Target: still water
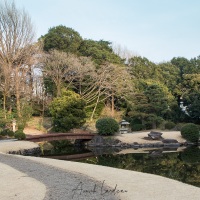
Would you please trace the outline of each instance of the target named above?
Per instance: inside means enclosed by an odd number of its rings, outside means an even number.
[[[158,149],[150,150],[140,149],[136,150],[132,149],[128,150],[114,149],[85,149],[70,147],[58,142],[55,142],[51,145],[53,146],[52,150],[44,151],[44,157],[51,157],[56,159],[69,160],[86,163],[106,166],[123,169],[154,174],[177,180],[185,183],[200,187],[200,148],[195,146],[179,151],[175,151],[172,149]]]

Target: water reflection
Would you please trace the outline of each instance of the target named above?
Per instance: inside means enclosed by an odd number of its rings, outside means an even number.
[[[100,165],[114,167],[116,168],[132,170],[142,172],[154,174],[166,177],[196,186],[200,187],[200,149],[197,147],[190,147],[181,152],[170,152],[170,151],[163,153],[163,149],[151,150],[147,153],[143,153],[121,154],[109,154],[98,156],[95,164]],[[94,159],[89,159],[85,160],[81,160],[81,162],[90,163],[94,163]]]
[[[53,151],[58,156],[64,156],[57,159],[76,160],[80,162],[89,163],[93,164],[113,167],[117,168],[137,171],[141,172],[154,174],[166,177],[173,179],[196,186],[200,187],[200,151],[199,147],[195,147],[193,146],[186,149],[140,149],[136,150],[132,149],[107,148],[102,148],[82,149],[78,149],[71,146],[70,148],[58,148],[54,143]],[[52,156],[52,154],[45,154],[45,156]],[[58,146],[62,146],[60,143]],[[72,158],[74,155],[74,159]]]

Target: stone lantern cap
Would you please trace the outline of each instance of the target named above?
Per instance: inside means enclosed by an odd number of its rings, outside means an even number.
[[[123,120],[119,123],[122,125],[129,125],[130,123],[124,120]]]

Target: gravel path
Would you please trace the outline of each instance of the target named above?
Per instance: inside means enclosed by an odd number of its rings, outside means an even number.
[[[106,192],[106,190],[111,190],[102,182],[95,181],[88,177],[78,173],[74,173],[51,166],[39,163],[26,159],[25,159],[20,156],[8,155],[4,154],[0,154],[0,162],[5,164],[25,174],[29,177],[33,178],[42,183],[46,186],[47,190],[44,200],[72,200],[70,199],[79,200],[119,200],[120,198],[113,192]],[[27,192],[23,190],[23,185],[21,185],[21,192]],[[13,187],[11,185],[9,189]],[[1,200],[7,200],[6,198]],[[18,198],[15,199],[18,200]]]

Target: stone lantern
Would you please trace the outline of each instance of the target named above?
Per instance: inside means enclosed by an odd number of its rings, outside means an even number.
[[[14,119],[12,120],[13,132],[17,131],[16,130],[16,120]]]
[[[126,133],[128,133],[129,129],[129,127],[130,123],[124,120],[123,120],[118,124],[120,124],[120,128],[119,131],[121,134]]]

